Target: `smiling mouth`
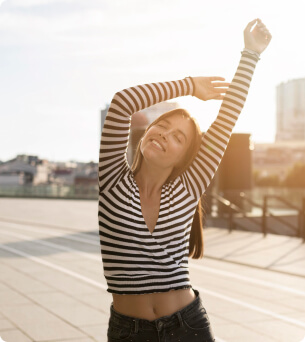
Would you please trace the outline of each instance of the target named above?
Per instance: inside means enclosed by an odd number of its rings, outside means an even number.
[[[154,144],[159,150],[164,151],[166,150],[157,142],[157,141],[153,139],[152,141],[151,139],[152,144]]]

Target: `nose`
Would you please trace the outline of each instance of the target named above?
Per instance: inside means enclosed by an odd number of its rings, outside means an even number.
[[[167,135],[164,131],[163,133],[159,133],[160,137],[165,140],[167,140]]]

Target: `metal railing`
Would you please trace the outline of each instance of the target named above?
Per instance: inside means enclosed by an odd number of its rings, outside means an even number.
[[[287,227],[294,232],[296,236],[303,238],[303,242],[305,242],[305,198],[302,199],[302,208],[298,207],[290,203],[283,198],[279,196],[273,195],[263,195],[263,205],[261,205],[250,198],[242,192],[238,194],[242,202],[247,202],[251,205],[257,208],[261,209],[262,213],[259,222],[256,217],[252,215],[247,213],[247,211],[239,207],[231,201],[215,193],[211,193],[210,195],[214,200],[223,205],[228,209],[228,226],[230,233],[237,225],[244,230],[249,230],[239,222],[236,221],[237,214],[241,217],[250,221],[257,226],[259,226],[264,236],[266,236],[269,231],[275,233],[275,230],[271,229],[267,224],[267,218],[269,217]],[[268,206],[268,200],[275,199],[280,202],[286,205],[290,209],[294,209],[297,213],[297,217],[298,217],[296,226],[288,222],[278,215],[275,215],[270,212],[270,208]]]
[[[292,231],[294,231],[296,236],[302,237],[305,243],[305,197],[302,197],[302,203],[301,207],[292,204],[282,197],[277,195],[264,195],[262,205],[254,201],[242,192],[238,194],[239,203],[247,202],[252,206],[260,209],[262,213],[260,220],[258,216],[254,216],[235,204],[231,201],[215,193],[212,193],[206,196],[211,196],[214,201],[226,208],[228,213],[227,217],[229,230],[231,231],[237,227],[239,227],[244,230],[250,230],[239,222],[236,218],[241,217],[255,225],[260,229],[265,237],[268,232],[275,232],[272,228],[268,227],[268,218],[271,218],[285,226]],[[75,199],[79,199],[98,200],[98,185],[63,185],[59,184],[39,185],[34,186],[31,184],[26,185],[0,185],[0,197],[31,198]],[[295,226],[281,217],[270,212],[270,200],[276,200],[290,209],[297,211],[297,222]]]
[[[267,217],[272,217],[276,221],[287,227],[294,232],[296,236],[303,237],[305,240],[304,213],[304,204],[305,198],[302,199],[303,204],[303,208],[300,208],[290,203],[282,197],[275,195],[263,195],[263,204],[262,206],[257,203],[253,201],[243,193],[240,193],[240,196],[243,200],[248,202],[257,207],[260,207],[262,210],[262,231],[265,236],[268,231],[273,231],[267,225]],[[272,198],[285,205],[287,209],[292,209],[297,212],[297,217],[298,217],[296,225],[291,224],[282,218],[281,216],[272,214],[270,210],[268,203]]]
[[[254,217],[247,215],[247,212],[241,208],[234,204],[234,203],[215,193],[210,194],[210,196],[215,200],[223,205],[227,208],[228,208],[228,227],[230,232],[237,226],[238,226],[244,230],[248,229],[241,224],[242,223],[237,222],[234,219],[234,214],[238,213],[242,215],[242,217],[248,220],[257,225],[260,225],[255,219]]]

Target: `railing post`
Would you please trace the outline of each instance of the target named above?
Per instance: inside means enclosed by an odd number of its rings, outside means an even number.
[[[300,238],[302,238],[302,226],[303,216],[303,212],[304,211],[300,210],[298,212],[298,229],[297,236]]]
[[[267,210],[267,195],[264,195],[263,201],[263,205],[262,222],[262,233],[264,234],[264,238],[266,236],[267,232],[267,224],[266,220]]]
[[[305,241],[305,197],[303,197],[302,206],[302,222],[303,238],[303,244]]]
[[[233,209],[231,208],[231,204],[229,207],[230,208],[229,215],[229,232],[231,233],[233,229]]]

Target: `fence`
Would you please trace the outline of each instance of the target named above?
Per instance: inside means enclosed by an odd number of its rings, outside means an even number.
[[[35,185],[0,185],[0,197],[21,197],[40,198],[49,198],[72,199],[87,199],[98,200],[98,185],[93,186],[83,185],[60,185],[56,184],[44,185]]]

